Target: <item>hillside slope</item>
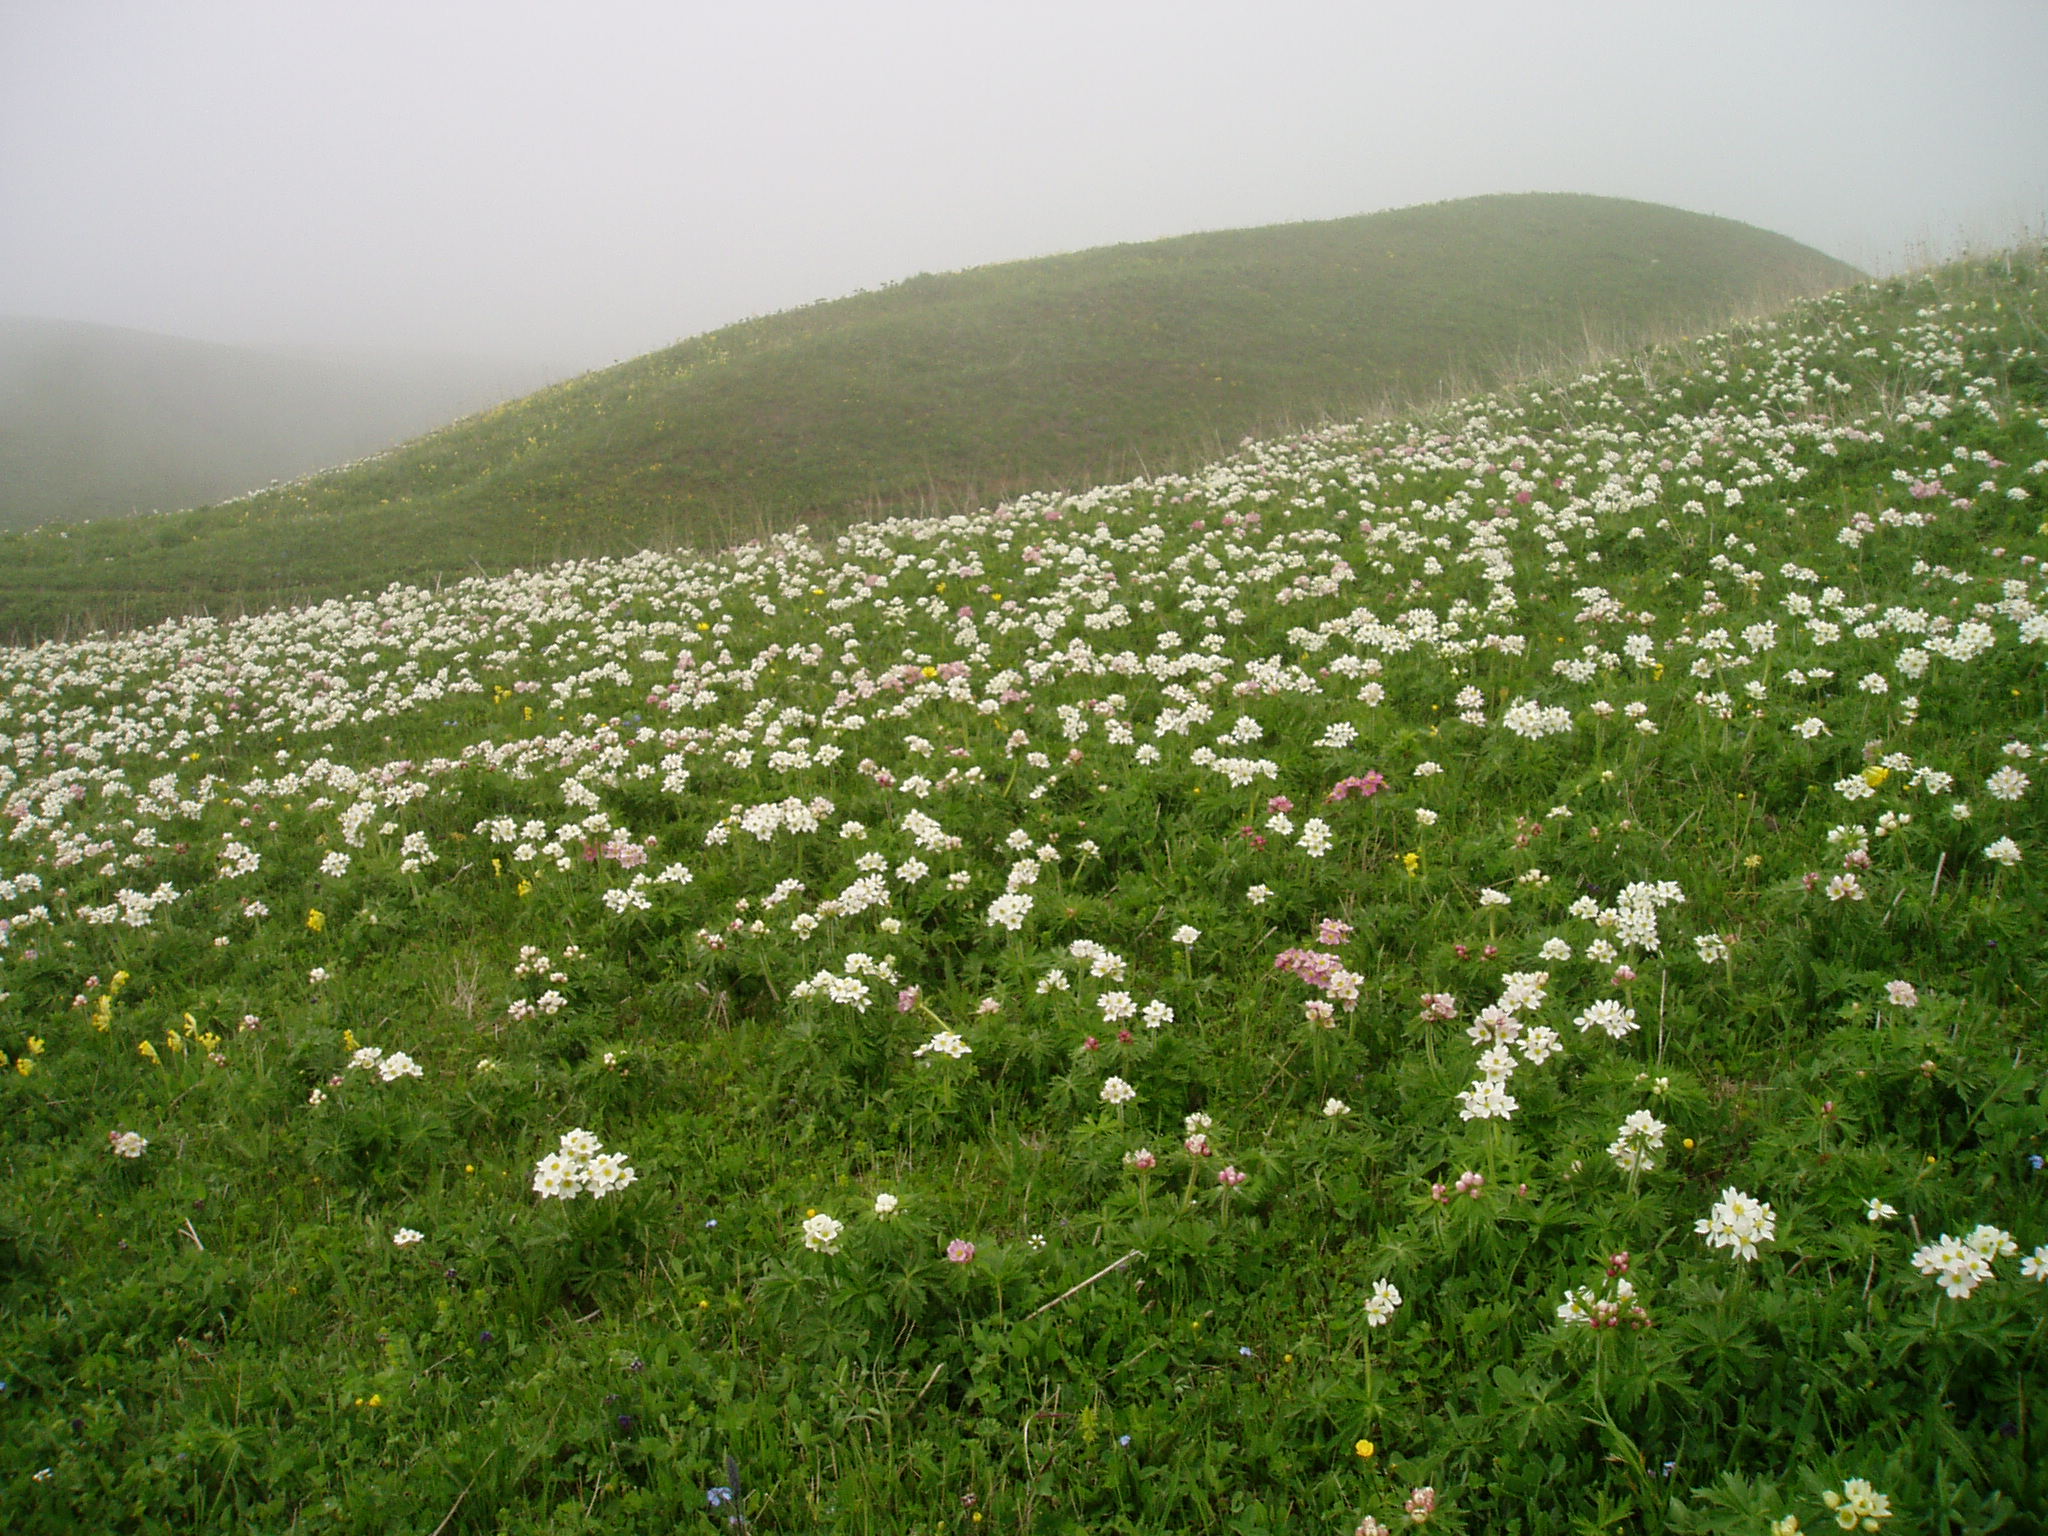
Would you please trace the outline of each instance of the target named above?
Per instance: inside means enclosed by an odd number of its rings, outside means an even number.
[[[113,528],[0,540],[0,631],[23,636],[87,622],[138,622],[194,608],[219,611],[438,576],[680,543],[715,543],[773,528],[909,508],[982,504],[1031,488],[1074,485],[1187,465],[1243,434],[1479,386],[1655,333],[1714,326],[1734,313],[1848,281],[1852,269],[1782,237],[1734,222],[1641,203],[1563,194],[1477,198],[1341,220],[1199,235],[934,276],[729,327],[542,392],[437,433],[372,462],[230,506]]]
[[[0,653],[0,1507],[14,1536],[483,1536],[1267,1535],[1843,1531],[2039,1536],[2048,1484],[2048,1063],[2043,1063],[2048,779],[2048,275],[2038,250],[1835,294],[1721,335],[1410,416],[1263,441],[1196,472],[702,555],[644,554]]]
[[[421,356],[306,356],[242,348],[89,323],[0,316],[0,526],[15,528],[201,505],[379,451],[475,410],[531,388],[541,374],[486,360]]]

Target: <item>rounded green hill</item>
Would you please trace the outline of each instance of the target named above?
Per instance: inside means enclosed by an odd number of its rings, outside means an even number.
[[[228,612],[418,580],[654,546],[729,542],[772,529],[903,510],[987,504],[1027,489],[1067,487],[1190,465],[1240,437],[1481,387],[1661,334],[1694,330],[1856,279],[1855,269],[1781,236],[1732,221],[1639,202],[1575,195],[1489,196],[1337,220],[1187,236],[932,276],[733,325],[473,416],[377,458],[226,505],[157,517],[0,537],[0,632],[17,638],[197,611]]]

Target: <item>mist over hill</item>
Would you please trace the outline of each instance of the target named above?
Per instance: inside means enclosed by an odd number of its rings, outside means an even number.
[[[539,371],[496,360],[373,352],[256,350],[83,322],[0,316],[0,526],[23,527],[193,506],[223,500],[386,448],[536,385]]]

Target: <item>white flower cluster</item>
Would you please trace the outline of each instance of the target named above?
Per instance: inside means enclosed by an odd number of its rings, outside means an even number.
[[[1001,927],[1012,932],[1020,931],[1034,904],[1034,898],[1026,892],[1012,891],[996,897],[989,906],[985,920],[988,927]]]
[[[1845,1481],[1841,1490],[1829,1489],[1822,1494],[1822,1502],[1834,1516],[1838,1528],[1844,1531],[1862,1530],[1865,1534],[1879,1532],[1883,1522],[1894,1516],[1888,1495],[1878,1492],[1866,1478],[1850,1478]]]
[[[1567,1291],[1555,1314],[1558,1321],[1567,1327],[1618,1328],[1624,1321],[1638,1327],[1648,1325],[1648,1313],[1639,1302],[1635,1284],[1624,1275],[1613,1279],[1611,1293],[1603,1295],[1591,1287],[1581,1287]]]
[[[1547,999],[1548,971],[1510,972],[1502,978],[1502,990],[1494,1004],[1480,1010],[1466,1034],[1480,1048],[1477,1079],[1456,1096],[1461,1120],[1511,1119],[1521,1105],[1507,1090],[1507,1084],[1520,1064],[1539,1066],[1562,1051],[1559,1036],[1549,1026],[1528,1024],[1522,1015],[1533,1014]],[[1522,1051],[1519,1063],[1510,1046]]]
[[[1658,911],[1664,907],[1684,904],[1687,899],[1683,889],[1674,881],[1633,882],[1618,893],[1613,908],[1602,908],[1592,897],[1579,897],[1570,907],[1571,916],[1595,922],[1597,926],[1612,933],[1623,943],[1651,953],[1661,952],[1661,944],[1658,927]]]
[[[955,1060],[962,1059],[971,1054],[971,1048],[962,1036],[951,1030],[941,1030],[923,1045],[915,1049],[912,1056],[920,1058],[930,1055],[944,1056]]]
[[[1647,1111],[1638,1110],[1630,1114],[1620,1127],[1616,1138],[1606,1149],[1619,1168],[1628,1173],[1650,1172],[1656,1165],[1650,1154],[1662,1148],[1667,1125],[1658,1120]]]
[[[1995,1278],[1994,1264],[1998,1259],[2018,1255],[2019,1247],[2010,1232],[1982,1223],[1960,1240],[1945,1233],[1935,1242],[1924,1246],[1913,1253],[1911,1262],[1920,1273],[1936,1280],[1948,1297],[1956,1299],[1968,1298],[1982,1282]],[[2022,1261],[2021,1276],[2038,1281],[2048,1281],[2048,1245],[2043,1245]]]
[[[2008,868],[2016,865],[2022,861],[2022,850],[2010,837],[2001,837],[1983,849],[1984,856]]]
[[[597,1200],[636,1183],[637,1172],[627,1163],[624,1154],[602,1152],[602,1144],[591,1132],[578,1128],[561,1135],[557,1151],[546,1155],[536,1164],[531,1188],[543,1198],[573,1199],[586,1192]]]
[[[423,1068],[405,1052],[391,1052],[387,1054],[377,1047],[365,1046],[354,1051],[347,1064],[348,1070],[374,1071],[383,1082],[390,1083],[404,1077],[423,1077]]]
[[[781,801],[734,807],[721,827],[737,826],[764,843],[772,841],[780,830],[801,835],[816,832],[825,820],[834,814],[835,808],[829,799],[817,797],[808,802],[794,796]],[[713,841],[707,833],[706,843]]]
[[[851,952],[844,958],[843,975],[822,969],[807,980],[795,984],[791,989],[791,999],[803,999],[821,995],[831,1002],[865,1012],[872,1000],[872,991],[860,977],[867,976],[892,984],[898,980],[893,959],[886,957],[877,959],[863,952]]]
[[[1375,1281],[1372,1293],[1363,1304],[1369,1326],[1376,1327],[1383,1326],[1391,1320],[1403,1301],[1400,1291],[1387,1280],[1383,1278]]]
[[[1695,1231],[1706,1238],[1710,1247],[1732,1249],[1737,1258],[1752,1263],[1758,1256],[1757,1243],[1775,1240],[1775,1212],[1771,1206],[1729,1185],[1723,1189],[1721,1198],[1712,1208],[1710,1216],[1696,1220]]]
[[[1073,958],[1088,962],[1090,976],[1096,979],[1119,983],[1125,979],[1128,967],[1124,959],[1092,940],[1074,940],[1069,946],[1069,953]]]
[[[937,821],[923,812],[912,810],[903,816],[899,824],[924,851],[935,853],[957,851],[962,845],[962,838],[948,834]]]
[[[1573,1024],[1583,1035],[1596,1027],[1612,1039],[1619,1040],[1636,1031],[1638,1027],[1634,1010],[1615,999],[1602,999],[1594,1003],[1574,1018]]]
[[[1248,787],[1259,778],[1277,780],[1279,776],[1279,764],[1267,759],[1250,759],[1238,757],[1219,757],[1210,747],[1198,747],[1190,754],[1189,761],[1196,766],[1209,768],[1225,777],[1231,787],[1240,789]]]
[[[1529,698],[1519,698],[1501,714],[1500,725],[1525,740],[1535,741],[1551,735],[1568,734],[1573,728],[1571,711],[1561,706],[1544,706]]]

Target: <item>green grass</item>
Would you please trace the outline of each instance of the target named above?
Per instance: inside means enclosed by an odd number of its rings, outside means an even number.
[[[1241,437],[1469,390],[1657,336],[1695,329],[1853,279],[1852,269],[1781,237],[1728,220],[1610,198],[1530,195],[1480,198],[1349,219],[1194,236],[913,279],[885,289],[733,326],[478,415],[372,462],[226,506],[120,524],[0,536],[0,634],[26,637],[197,611],[225,614],[273,603],[649,547],[712,546],[794,525],[836,525],[857,514],[982,506],[1029,489],[1090,484],[1195,465]]]
[[[1836,1531],[1827,1496],[1882,1494],[1881,1536],[2033,1536],[2048,1505],[2048,1091],[2048,893],[2048,290],[2036,252],[1815,300],[1765,322],[1396,421],[1269,440],[1194,473],[696,558],[646,555],[0,655],[0,1507],[9,1533],[765,1533],[1343,1536],[1435,1493],[1425,1536]],[[583,1128],[638,1172],[606,1199],[542,1199],[535,1164]],[[1510,1119],[1460,1114],[1487,1061],[1467,1032],[1520,1010]],[[1769,1204],[1775,1223],[1747,1262],[1697,1231],[1731,1189]],[[1655,1166],[1625,1170],[1611,1148],[1638,1114]],[[1621,1308],[1612,1331],[1559,1318],[1582,1293]],[[366,1048],[411,1057],[419,1075],[349,1065]],[[814,1214],[844,1223],[833,1253],[805,1246]],[[1403,1298],[1384,1327],[1369,1321],[1380,1281]]]

